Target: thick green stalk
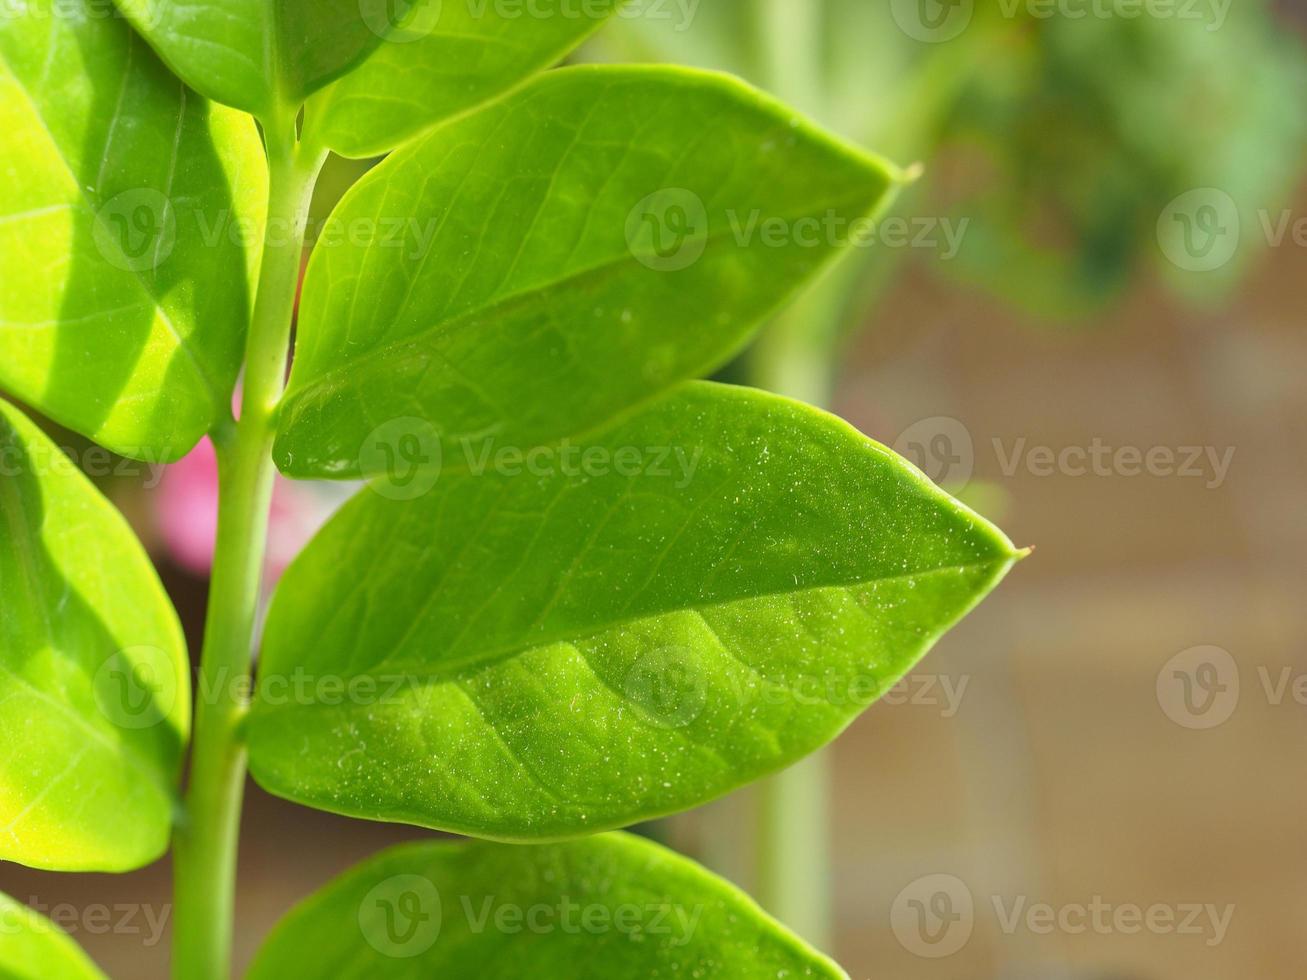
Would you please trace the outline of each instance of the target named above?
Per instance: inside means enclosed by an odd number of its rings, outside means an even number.
[[[219,521],[200,674],[190,776],[183,817],[175,841],[174,975],[180,980],[226,980],[230,975],[238,833],[248,757],[240,730],[246,712],[274,473],[271,457],[275,412],[283,391],[291,325],[303,251],[308,206],[321,159],[303,160],[295,143],[293,119],[265,127],[270,173],[269,205],[259,282],[246,351],[244,388],[239,421],[226,423],[213,433],[219,464]]]

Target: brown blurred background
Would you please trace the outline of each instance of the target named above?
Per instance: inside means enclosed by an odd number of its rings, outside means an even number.
[[[999,65],[1011,76],[960,83],[929,126],[890,125],[881,90],[829,87],[824,115],[859,140],[880,131],[898,159],[924,159],[930,174],[900,206],[905,216],[970,221],[965,251],[946,260],[938,248],[859,256],[857,276],[874,294],[842,305],[834,408],[874,438],[912,453],[928,472],[1038,551],[922,664],[891,703],[876,704],[834,745],[834,954],[853,977],[911,980],[1218,980],[1301,977],[1307,957],[1307,783],[1307,696],[1304,616],[1307,454],[1307,194],[1304,170],[1303,4],[1247,5],[1222,30],[1256,6],[1258,22],[1221,50],[1164,22],[1112,21],[1119,35],[1087,41],[1054,19],[1000,23],[986,56],[894,35],[889,0],[856,0],[860,34],[847,57],[873,60],[893,93],[952,59]],[[343,820],[271,799],[251,785],[243,826],[237,960],[243,964],[287,907],[360,859],[425,831]],[[127,876],[59,876],[0,865],[0,890],[38,906],[66,927],[113,976],[165,977],[168,938],[152,943],[147,919],[169,915],[169,868],[164,864]],[[1206,272],[1179,267],[1159,226],[1177,197],[1196,188],[1217,188],[1237,202],[1243,235],[1231,261]],[[728,799],[651,831],[749,885],[749,828],[730,823],[740,804]],[[169,559],[148,495],[119,484],[111,489],[155,550],[198,651],[206,582]],[[716,63],[768,81],[711,39],[731,0],[659,56]],[[624,34],[586,57],[654,56],[653,42]],[[1077,466],[1094,447],[1127,453],[1098,473]],[[1261,215],[1291,229],[1276,243]]]

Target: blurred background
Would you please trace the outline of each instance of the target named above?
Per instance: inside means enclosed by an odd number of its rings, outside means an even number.
[[[869,236],[723,376],[823,402],[1038,550],[893,693],[852,725],[810,777],[831,792],[827,848],[797,839],[831,898],[824,940],[852,977],[906,980],[1227,980],[1234,977],[1300,978],[1307,955],[1307,783],[1302,778],[1307,751],[1307,513],[1307,1],[1225,0],[643,0],[598,36],[580,59],[677,62],[731,70],[772,91],[850,139],[924,173]],[[271,799],[250,785],[241,856],[237,962],[244,963],[286,907],[380,847],[427,832],[339,819]],[[166,976],[169,868],[165,863],[126,877],[49,875],[0,865],[0,888],[63,924],[114,976]],[[213,456],[204,448],[169,469],[99,463],[94,474],[149,543],[199,651],[214,517]],[[645,830],[755,889],[756,788]],[[350,488],[285,484],[278,493],[270,574],[274,577]],[[316,205],[324,214],[358,169],[334,160]],[[91,460],[76,437],[54,430],[76,458]]]

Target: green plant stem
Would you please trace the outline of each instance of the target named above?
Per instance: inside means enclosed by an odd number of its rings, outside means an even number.
[[[839,350],[850,331],[846,322],[851,298],[867,268],[862,256],[855,252],[842,255],[797,299],[771,322],[758,338],[749,354],[748,367],[750,382],[755,386],[823,408],[829,408],[833,396],[835,365]]]
[[[827,751],[822,749],[761,784],[759,810],[758,900],[769,912],[817,948],[829,951],[833,937],[831,894],[830,794],[833,783]]]
[[[759,785],[757,828],[757,897],[763,907],[815,946],[829,950],[832,940],[830,814],[832,781],[826,752],[818,752]],[[829,405],[832,396],[835,353],[851,275],[859,265],[846,257],[768,327],[750,357],[751,382],[757,386],[822,407]]]
[[[821,33],[824,4],[818,0],[757,0],[757,25],[761,73],[769,89],[780,94],[795,106],[822,119],[825,115],[826,96],[821,63],[822,40]]]
[[[189,785],[175,845],[174,975],[180,980],[225,980],[230,976],[238,835],[247,761],[240,730],[247,707],[274,472],[271,457],[275,412],[284,389],[291,323],[303,252],[308,206],[322,157],[307,162],[298,152],[292,119],[265,126],[269,160],[270,192],[261,268],[246,353],[244,386],[239,421],[229,421],[213,434],[219,465],[219,519],[202,658]]]

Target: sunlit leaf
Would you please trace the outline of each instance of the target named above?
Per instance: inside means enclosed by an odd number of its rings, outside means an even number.
[[[104,976],[72,940],[48,920],[7,896],[0,894],[0,975],[9,980],[104,980]]]
[[[243,349],[250,304],[248,286],[266,194],[265,162],[257,131],[248,117],[207,104],[173,77],[121,19],[100,15],[92,0],[30,0],[17,12],[0,17],[0,148],[9,164],[0,191],[0,386],[61,422],[123,454],[153,461],[180,459],[227,412]]]
[[[146,556],[123,519],[46,436],[14,408],[0,402],[0,699],[0,859],[56,870],[120,871],[138,867],[162,855],[171,833],[182,750],[189,724],[189,670],[178,620]]]

